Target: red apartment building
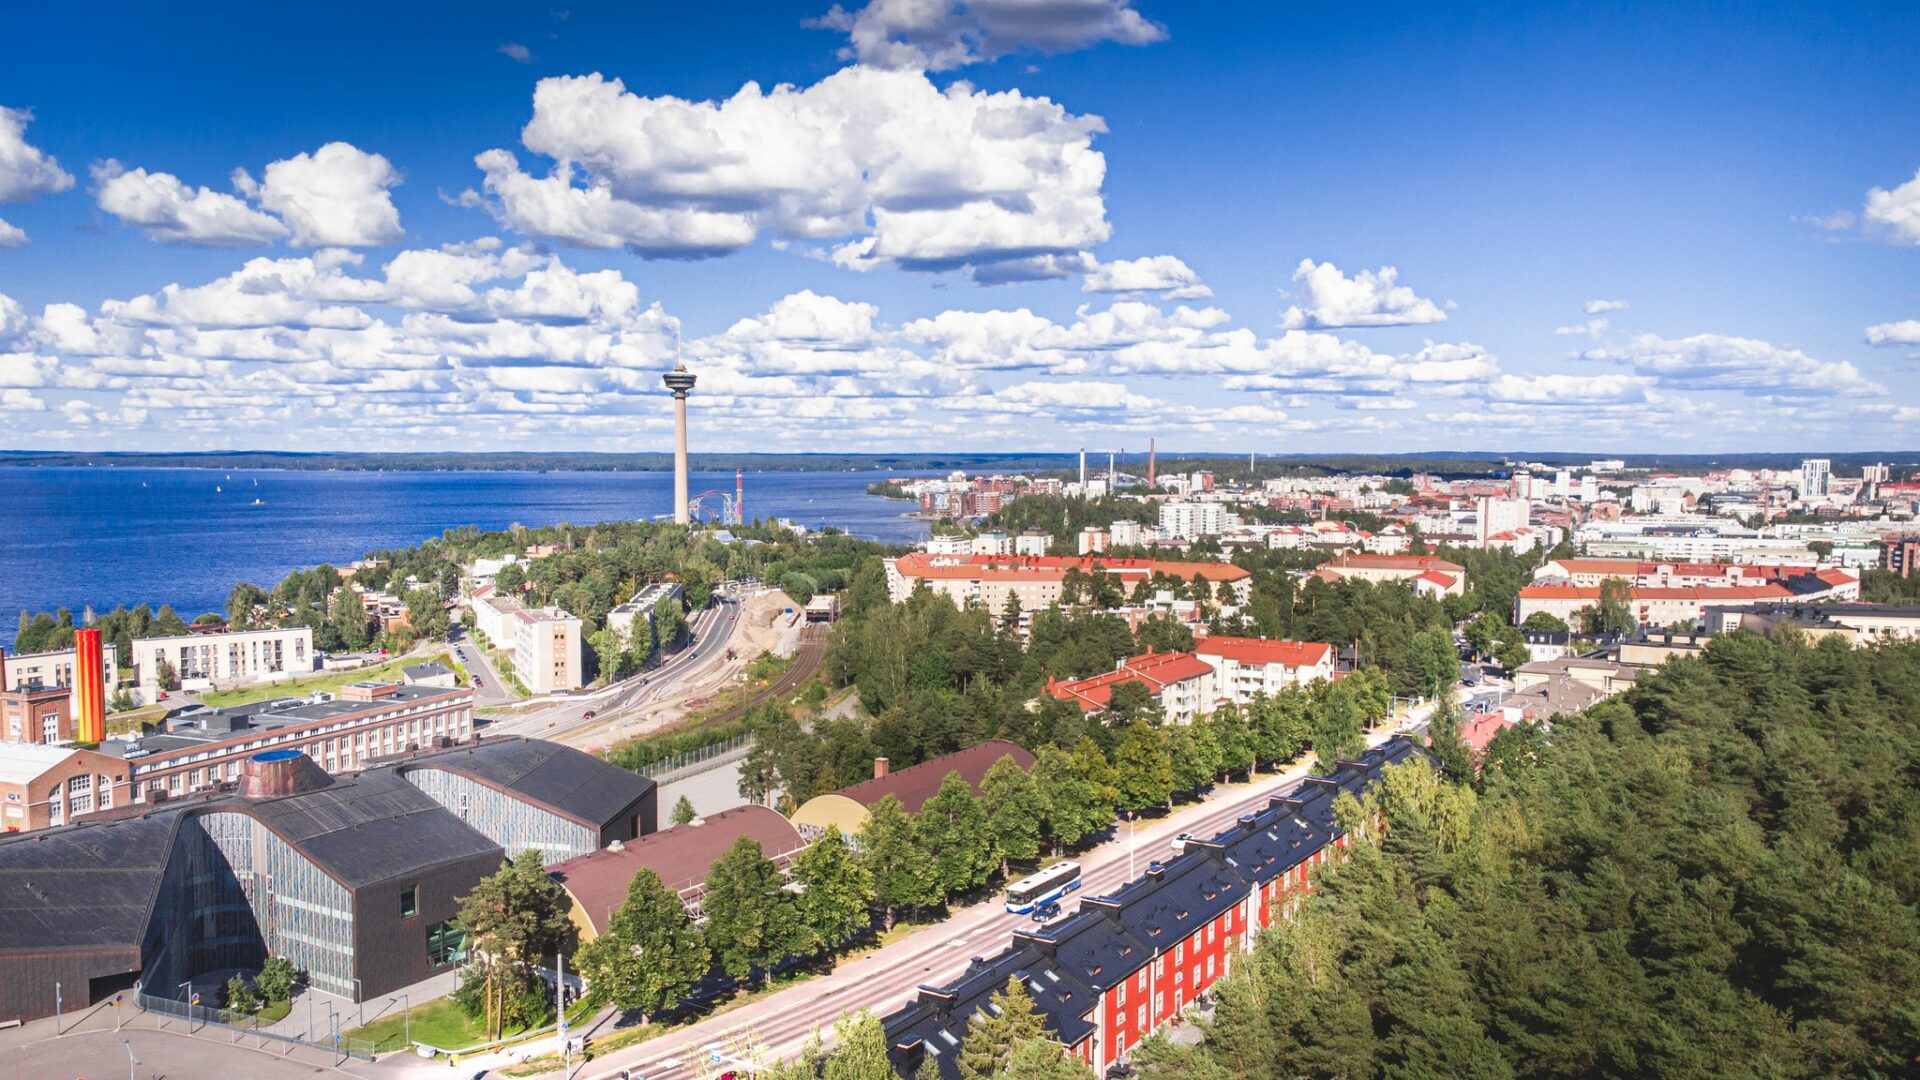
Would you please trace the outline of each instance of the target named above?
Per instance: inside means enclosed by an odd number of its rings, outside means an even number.
[[[1010,945],[993,958],[976,960],[957,981],[921,988],[917,999],[884,1019],[891,1061],[903,1077],[911,1078],[930,1059],[943,1080],[958,1078],[958,1052],[972,1017],[1014,977],[1027,987],[1052,1037],[1101,1075],[1230,971],[1235,958],[1248,952],[1257,933],[1288,916],[1313,887],[1312,870],[1349,845],[1333,814],[1334,800],[1342,790],[1358,795],[1377,782],[1385,766],[1419,758],[1422,753],[1408,737],[1397,737],[1352,762],[1342,762],[1331,777],[1307,779],[1291,796],[1277,797],[1211,840],[1189,842],[1184,853],[1106,896],[1085,896],[1075,914],[1048,926],[1014,931]]]

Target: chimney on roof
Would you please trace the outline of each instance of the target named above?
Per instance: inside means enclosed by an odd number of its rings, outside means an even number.
[[[614,839],[607,844],[606,850],[616,852],[624,851],[624,843],[618,839]]]
[[[1156,860],[1150,864],[1146,872],[1148,877],[1155,878],[1161,877],[1164,873],[1164,867],[1162,863]]]
[[[875,780],[884,778],[889,774],[890,768],[889,759],[884,756],[874,758],[873,769],[873,777]]]

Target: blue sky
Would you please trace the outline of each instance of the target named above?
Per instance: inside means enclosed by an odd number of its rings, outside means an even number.
[[[136,6],[7,5],[0,16],[16,49],[0,76],[0,445],[104,448],[661,448],[669,416],[656,376],[678,356],[698,373],[696,447],[710,449],[1068,449],[1083,445],[1267,451],[1474,449],[1914,449],[1920,420],[1920,73],[1915,6],[1495,6],[1177,4],[1147,0],[889,0],[830,12],[826,3],[329,6],[326,15],[269,5],[175,11]]]

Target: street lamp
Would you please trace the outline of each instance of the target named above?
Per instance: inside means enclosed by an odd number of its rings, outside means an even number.
[[[406,1045],[411,1046],[410,1027],[410,999],[407,993],[402,993],[403,1007],[404,1038]]]
[[[56,992],[56,1034],[60,1034],[61,1016],[61,1011],[63,1003],[61,988],[61,983],[57,980],[55,984]]]
[[[1129,832],[1129,871],[1128,878],[1130,882],[1135,876],[1136,822],[1136,811],[1128,810]]]
[[[356,1003],[357,1015],[357,1026],[364,1027],[363,990],[360,978],[354,978]]]
[[[130,1040],[123,1039],[123,1045],[127,1052],[129,1059],[129,1076],[130,1080],[137,1080],[137,1070],[140,1065],[139,1061],[131,1049]]]

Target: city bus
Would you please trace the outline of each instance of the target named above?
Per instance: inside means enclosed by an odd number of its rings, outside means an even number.
[[[1027,914],[1037,906],[1061,898],[1065,893],[1077,889],[1081,882],[1081,869],[1078,863],[1068,861],[1055,864],[1008,886],[1006,897],[1006,908],[1009,913]]]

